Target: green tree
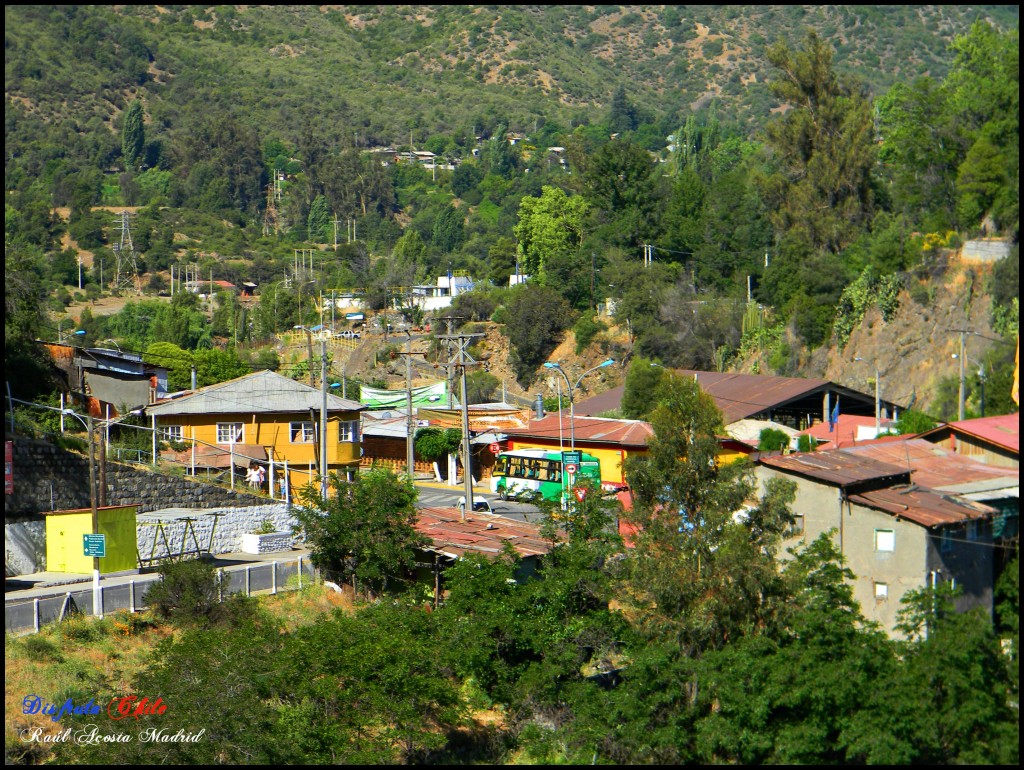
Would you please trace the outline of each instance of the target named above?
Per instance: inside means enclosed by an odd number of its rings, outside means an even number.
[[[657,232],[657,219],[660,200],[660,189],[651,181],[657,164],[647,150],[631,142],[620,139],[606,143],[588,157],[582,169],[586,195],[592,205],[594,231],[606,242],[621,248],[632,250],[639,256],[639,247]]]
[[[758,450],[763,452],[776,451],[780,451],[789,447],[789,436],[783,431],[778,429],[766,428],[760,432],[759,437]]]
[[[610,105],[607,125],[610,132],[624,132],[636,130],[639,123],[635,107],[628,100],[624,86],[620,85],[613,94]]]
[[[142,159],[145,142],[144,115],[142,101],[137,99],[130,104],[125,114],[122,130],[122,154],[126,169],[131,170],[138,168]]]
[[[585,199],[580,196],[569,196],[559,188],[545,185],[539,198],[528,196],[522,198],[519,205],[519,223],[512,229],[517,239],[517,255],[522,271],[526,274],[539,277],[543,275],[546,260],[557,254],[575,253],[581,245],[583,238],[583,224],[589,208]]]
[[[333,234],[333,225],[328,200],[324,195],[317,195],[311,204],[307,221],[307,228],[309,239],[317,243],[325,243],[332,242]]]
[[[573,321],[572,311],[566,302],[555,289],[530,283],[513,288],[510,292],[504,309],[505,333],[508,337],[512,349],[510,359],[520,384],[527,384],[532,380],[536,370],[547,358],[556,345],[561,334]]]
[[[313,564],[338,581],[351,581],[356,588],[371,596],[407,586],[415,561],[415,550],[429,542],[415,530],[416,513],[414,505],[417,494],[411,480],[402,478],[385,469],[372,469],[358,475],[354,481],[343,481],[335,475],[330,480],[337,494],[327,499],[320,498],[318,489],[309,484],[299,492],[300,505],[295,512],[310,548]]]
[[[662,366],[643,358],[638,357],[633,359],[625,379],[621,408],[624,417],[628,419],[643,419],[658,405],[653,397],[667,371]]]
[[[870,174],[875,162],[871,104],[863,90],[840,80],[833,70],[831,48],[813,31],[808,33],[802,48],[794,53],[783,42],[768,48],[768,59],[781,73],[770,85],[778,100],[793,107],[766,127],[766,138],[774,154],[776,169],[765,179],[764,192],[777,231],[794,231],[814,248],[837,252],[850,242],[871,213],[873,200]]]
[[[434,222],[431,240],[432,245],[443,253],[448,254],[460,248],[465,237],[464,217],[459,210],[449,204],[442,207]]]
[[[657,405],[647,418],[654,430],[646,455],[627,458],[624,473],[634,495],[631,519],[638,528],[637,547],[630,553],[630,585],[657,634],[670,636],[688,656],[721,647],[728,638],[769,621],[778,611],[778,580],[772,553],[793,516],[787,508],[794,494],[794,485],[768,485],[760,501],[751,507],[755,486],[750,468],[743,462],[721,463],[718,458],[722,416],[711,398],[692,380],[667,372],[653,397]]]

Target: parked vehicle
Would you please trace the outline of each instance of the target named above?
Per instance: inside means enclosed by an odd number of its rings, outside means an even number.
[[[545,500],[560,501],[569,492],[569,481],[563,467],[561,452],[536,449],[527,449],[500,453],[497,458],[490,482],[491,490],[503,500],[533,492],[539,492]],[[575,475],[575,482],[584,481],[599,485],[601,479],[599,459],[589,454],[581,453],[581,461]]]
[[[474,497],[473,504],[473,511],[478,512],[492,513],[494,512],[488,500]],[[456,502],[456,508],[464,509],[466,505],[466,500],[465,496],[460,496]]]

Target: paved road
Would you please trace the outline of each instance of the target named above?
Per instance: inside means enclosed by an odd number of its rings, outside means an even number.
[[[474,490],[474,500],[484,499],[489,502],[494,513],[521,521],[536,523],[541,520],[542,515],[537,507],[532,505],[510,501],[502,501],[498,496],[484,491],[482,487],[476,486]],[[448,507],[455,506],[457,502],[465,494],[463,486],[452,487],[431,482],[427,483],[417,482],[416,486],[419,492],[417,507]]]

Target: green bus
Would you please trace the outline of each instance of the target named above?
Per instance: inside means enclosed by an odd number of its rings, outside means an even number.
[[[540,449],[524,449],[512,451],[501,452],[497,457],[490,481],[490,490],[503,500],[538,491],[545,500],[560,502],[568,489],[568,480],[563,470],[562,452]],[[579,452],[581,461],[575,473],[575,482],[586,481],[596,485],[601,484],[600,461],[588,453]]]

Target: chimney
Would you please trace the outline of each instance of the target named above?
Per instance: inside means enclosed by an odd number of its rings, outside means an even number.
[[[540,420],[544,417],[543,396],[542,394],[537,394],[535,402],[535,413],[536,419]]]

